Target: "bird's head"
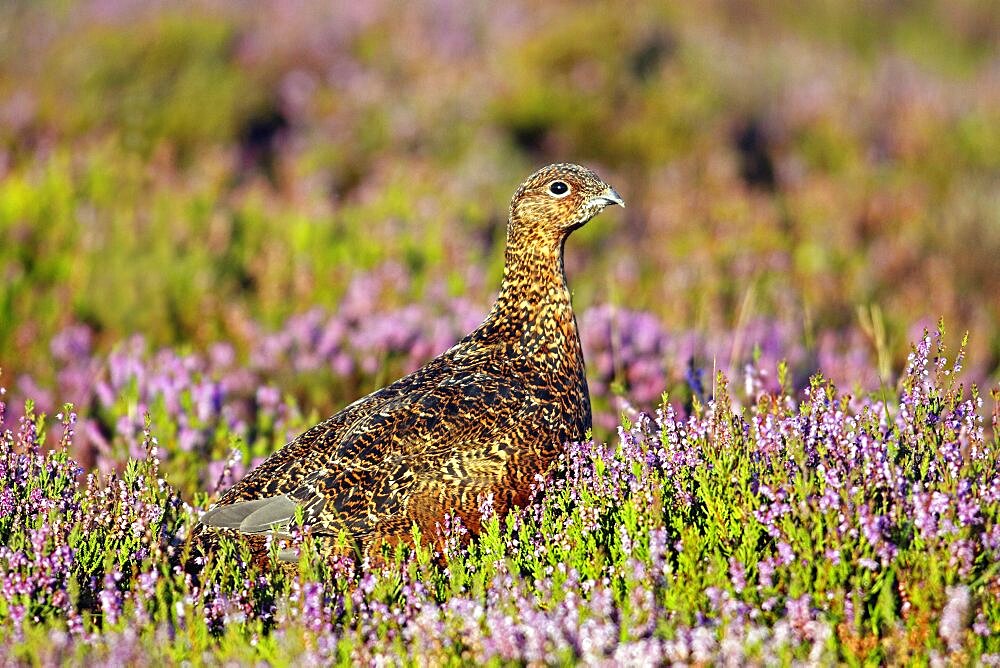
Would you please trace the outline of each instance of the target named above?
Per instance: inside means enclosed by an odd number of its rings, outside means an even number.
[[[511,202],[510,217],[511,233],[520,239],[531,239],[537,243],[554,242],[561,246],[563,239],[573,230],[582,226],[609,205],[616,204],[625,207],[624,202],[620,195],[590,169],[573,164],[564,163],[546,166],[532,174],[517,190]]]

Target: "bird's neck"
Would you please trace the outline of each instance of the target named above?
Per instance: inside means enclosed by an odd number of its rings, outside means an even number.
[[[514,243],[509,234],[505,258],[504,277],[497,300],[484,325],[486,330],[514,343],[529,353],[545,348],[553,351],[574,352],[579,350],[580,344],[563,264],[563,243],[530,245]]]
[[[505,262],[503,279],[497,301],[511,316],[511,310],[523,310],[531,312],[541,309],[546,310],[570,307],[570,295],[567,284],[561,252],[553,255],[541,253],[522,253],[515,254],[508,253]]]

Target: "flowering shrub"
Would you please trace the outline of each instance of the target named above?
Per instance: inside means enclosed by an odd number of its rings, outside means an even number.
[[[59,437],[46,447],[48,423],[28,411],[0,440],[0,536],[0,649],[8,657],[52,664],[73,657],[142,665],[199,656],[208,661],[395,662],[400,660],[553,663],[864,661],[903,662],[933,658],[988,662],[1000,660],[1000,475],[996,415],[987,436],[981,396],[957,381],[963,354],[949,364],[938,335],[927,335],[913,349],[896,398],[844,395],[819,374],[799,396],[762,386],[750,400],[736,400],[722,374],[685,417],[668,400],[653,413],[623,419],[613,440],[570,443],[554,477],[538,483],[536,502],[502,519],[487,512],[482,535],[463,549],[461,524],[445,520],[443,566],[424,548],[400,551],[394,563],[380,567],[317,559],[309,534],[298,537],[303,556],[297,573],[259,571],[238,544],[226,542],[195,580],[179,566],[196,513],[160,476],[158,437],[148,424],[139,433],[140,457],[130,459],[124,472],[86,476],[68,454],[76,422],[68,407],[59,417]]]

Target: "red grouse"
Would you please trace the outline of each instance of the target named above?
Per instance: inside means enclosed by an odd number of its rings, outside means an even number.
[[[565,239],[610,204],[625,205],[617,192],[589,169],[571,164],[554,164],[535,172],[517,189],[510,206],[503,279],[497,300],[483,323],[460,342],[413,373],[353,403],[285,445],[224,494],[216,507],[204,514],[196,531],[206,548],[221,530],[249,535],[254,545],[262,548],[266,534],[285,531],[300,507],[313,536],[333,550],[337,537],[344,531],[362,555],[376,556],[383,546],[412,541],[412,524],[417,523],[423,536],[433,539],[444,516],[453,512],[474,535],[479,529],[482,498],[492,493],[494,510],[500,514],[527,503],[536,474],[546,474],[567,441],[580,440],[591,427],[591,409],[581,346],[564,270],[563,253]],[[296,560],[289,550],[281,558]]]

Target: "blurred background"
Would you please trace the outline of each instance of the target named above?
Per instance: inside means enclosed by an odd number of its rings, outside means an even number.
[[[951,341],[969,331],[968,373],[982,384],[996,383],[1000,361],[1000,4],[992,0],[643,2],[263,2],[96,0],[89,2],[6,0],[0,7],[0,382],[8,387],[8,423],[28,396],[49,412],[71,399],[91,421],[80,432],[96,453],[113,451],[127,422],[167,392],[165,415],[190,410],[192,424],[173,434],[165,417],[160,440],[220,455],[231,445],[209,419],[215,410],[259,456],[283,440],[260,425],[260,410],[277,404],[290,431],[425,361],[479,321],[498,288],[508,199],[525,176],[544,163],[573,160],[593,167],[625,196],[629,208],[604,214],[569,240],[566,260],[604,429],[625,404],[652,406],[665,388],[683,400],[702,391],[714,368],[741,374],[755,358],[764,370],[733,381],[775,383],[775,362],[789,359],[797,386],[820,367],[851,391],[891,388],[915,337],[943,317]]]

